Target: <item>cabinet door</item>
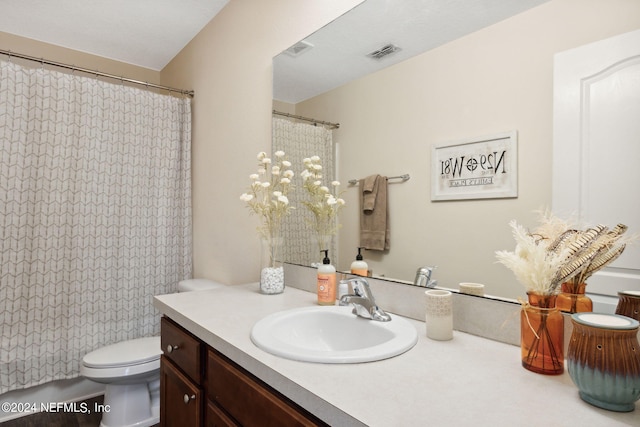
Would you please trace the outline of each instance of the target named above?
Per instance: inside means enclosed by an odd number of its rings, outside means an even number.
[[[240,427],[237,423],[228,416],[215,404],[208,400],[207,404],[206,415],[205,417],[206,427]]]
[[[298,426],[316,426],[324,424],[266,386],[216,352],[209,349],[207,364],[207,387],[208,397],[215,402],[243,426],[277,427]]]
[[[192,426],[194,427],[202,425],[202,401],[203,393],[201,389],[194,384],[183,374],[164,356],[162,356],[161,363],[161,368],[160,425],[164,427],[179,427]]]

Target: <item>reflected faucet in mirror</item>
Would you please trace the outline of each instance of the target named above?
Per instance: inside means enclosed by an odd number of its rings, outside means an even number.
[[[433,270],[437,268],[437,266],[425,266],[418,269],[415,276],[414,285],[424,287],[430,288],[434,288],[437,284],[437,280],[431,280],[431,275],[432,277]]]
[[[349,279],[348,282],[353,290],[353,294],[344,295],[340,298],[339,305],[342,306],[346,306],[350,304],[354,305],[353,313],[360,317],[383,322],[386,322],[392,320],[390,316],[377,306],[374,296],[366,279],[362,278]]]

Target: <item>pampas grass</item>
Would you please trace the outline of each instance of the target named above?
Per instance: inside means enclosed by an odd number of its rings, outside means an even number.
[[[515,251],[497,251],[496,256],[499,262],[509,268],[528,291],[546,295],[555,293],[562,283],[570,281],[577,284],[582,283],[594,273],[620,256],[629,240],[622,237],[628,228],[620,223],[610,230],[605,225],[599,225],[582,230],[575,229],[576,225],[558,218],[548,211],[544,211],[540,216],[541,225],[532,232],[529,232],[514,220],[509,223],[516,245]]]
[[[558,253],[548,250],[550,242],[543,237],[529,233],[513,219],[509,224],[512,229],[512,233],[516,243],[515,252],[503,251],[497,251],[496,256],[500,262],[512,271],[519,282],[523,284],[528,291],[543,294],[552,293],[557,274],[564,264],[566,256],[565,251]]]

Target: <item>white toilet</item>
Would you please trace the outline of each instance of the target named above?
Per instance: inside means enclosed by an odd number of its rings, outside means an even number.
[[[101,427],[144,427],[159,424],[160,384],[160,357],[162,353],[159,337],[145,337],[121,342],[103,347],[85,355],[80,370],[81,375],[89,379],[106,385]],[[214,289],[224,285],[204,279],[182,280],[178,285],[178,291],[183,292]]]

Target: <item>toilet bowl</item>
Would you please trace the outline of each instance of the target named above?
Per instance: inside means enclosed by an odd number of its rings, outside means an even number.
[[[147,337],[121,342],[106,346],[85,355],[83,359],[80,371],[81,375],[91,380],[106,384],[101,427],[150,426],[159,423],[159,379],[160,357],[162,353],[160,349],[160,337]]]
[[[146,337],[121,342],[103,347],[85,355],[80,370],[81,375],[93,381],[106,384],[105,394],[100,427],[144,427],[159,424],[160,400],[160,362],[161,350],[160,337]],[[213,289],[224,285],[203,279],[192,279],[179,282],[179,292]]]

